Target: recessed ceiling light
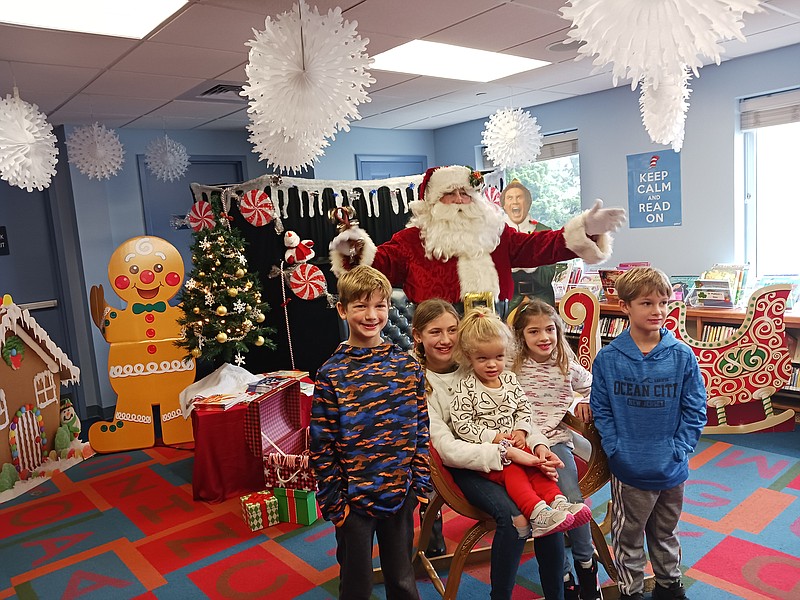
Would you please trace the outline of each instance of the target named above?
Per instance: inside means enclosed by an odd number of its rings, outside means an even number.
[[[188,0],[137,0],[133,2],[121,2],[105,0],[75,0],[67,2],[63,0],[25,0],[24,2],[16,1],[8,1],[0,3],[0,22],[5,23],[33,27],[141,39],[185,4]]]
[[[549,62],[505,54],[421,40],[413,40],[375,56],[372,68],[382,70],[445,78],[479,82],[488,82],[518,73],[535,69],[550,64]]]

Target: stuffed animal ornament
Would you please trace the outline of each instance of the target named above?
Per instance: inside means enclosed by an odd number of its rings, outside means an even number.
[[[293,231],[287,231],[284,236],[284,244],[287,249],[285,253],[285,260],[288,265],[293,265],[303,263],[314,258],[315,254],[312,248],[315,243],[311,240],[301,240],[298,234]]]

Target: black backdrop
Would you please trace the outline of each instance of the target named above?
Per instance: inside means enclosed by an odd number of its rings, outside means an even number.
[[[279,266],[284,257],[283,233],[277,235],[274,221],[263,227],[252,226],[240,213],[234,201],[231,210],[232,226],[239,229],[247,243],[245,250],[250,273],[257,270],[263,291],[263,298],[271,308],[266,314],[266,324],[276,330],[272,338],[276,346],[274,350],[263,347],[251,347],[243,366],[253,373],[292,368],[281,286],[281,277],[268,277],[273,268]],[[332,353],[341,339],[339,319],[335,308],[330,308],[326,296],[308,301],[295,296],[287,286],[285,290],[289,329],[294,357],[294,368],[309,371],[313,379],[318,368]],[[288,188],[287,217],[283,219],[284,231],[293,230],[303,239],[313,240],[316,256],[309,262],[318,266],[325,275],[329,293],[336,295],[336,279],[331,273],[327,247],[337,231],[327,216],[328,211],[337,206],[333,190],[325,189],[322,194],[323,206],[322,214],[315,210],[315,217],[309,217],[307,193],[302,192],[304,212],[302,218],[298,187]],[[405,227],[410,214],[403,212],[404,203],[397,195],[405,193],[407,202],[413,199],[412,189],[390,191],[385,187],[377,190],[379,216],[369,212],[364,199],[356,199],[353,203],[360,226],[368,232],[376,245],[388,240],[395,232]],[[198,364],[198,379],[208,373],[217,365]],[[216,212],[219,206],[219,198],[210,199],[204,192],[201,199],[211,200]],[[397,198],[398,214],[392,209],[392,194]],[[340,192],[345,205],[349,204],[346,192]],[[287,193],[284,187],[276,192],[282,195]],[[263,189],[272,196],[270,186]]]

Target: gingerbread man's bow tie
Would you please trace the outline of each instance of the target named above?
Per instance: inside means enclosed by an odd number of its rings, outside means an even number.
[[[137,303],[133,303],[132,310],[134,314],[140,314],[144,312],[165,312],[166,308],[166,303],[162,301],[153,304],[147,303],[148,304]]]

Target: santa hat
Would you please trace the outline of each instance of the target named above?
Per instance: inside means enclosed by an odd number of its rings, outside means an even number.
[[[429,203],[435,203],[446,193],[459,189],[463,189],[475,200],[482,200],[481,191],[484,181],[481,173],[465,166],[454,165],[443,167],[434,167],[427,170],[419,188],[419,199]]]

